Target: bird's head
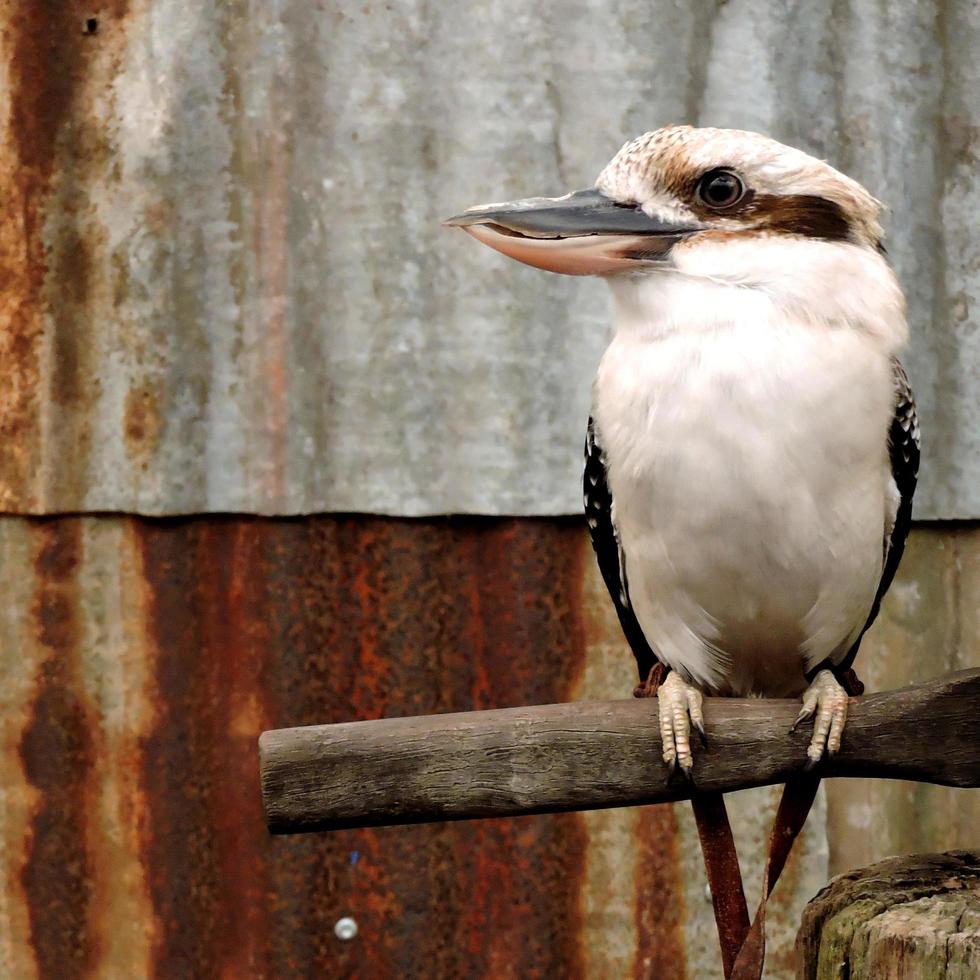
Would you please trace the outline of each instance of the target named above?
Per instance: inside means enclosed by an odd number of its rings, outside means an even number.
[[[594,187],[557,198],[535,198],[474,207],[446,221],[504,254],[532,266],[562,274],[607,276],[613,284],[671,274],[700,282],[745,287],[796,302],[801,293],[836,291],[856,269],[876,278],[900,318],[902,305],[900,290],[881,255],[880,205],[861,185],[824,162],[762,135],[744,131],[670,125],[627,142],[600,174]]]

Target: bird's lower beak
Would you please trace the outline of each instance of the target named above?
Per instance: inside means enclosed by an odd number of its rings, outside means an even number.
[[[695,223],[679,224],[652,218],[636,206],[618,203],[593,188],[572,193],[559,198],[536,198],[474,207],[445,221],[446,226],[460,227],[477,239],[509,257],[544,270],[571,275],[604,275],[664,260],[675,243],[702,229]]]

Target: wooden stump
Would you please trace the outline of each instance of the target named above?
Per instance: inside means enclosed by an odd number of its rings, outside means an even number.
[[[953,852],[893,858],[833,879],[805,908],[796,946],[798,979],[803,980],[975,980],[980,976],[980,852]]]

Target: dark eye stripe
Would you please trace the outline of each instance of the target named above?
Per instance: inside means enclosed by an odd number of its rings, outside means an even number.
[[[742,181],[731,167],[719,167],[700,175],[694,184],[688,184],[685,193],[692,209],[707,222],[729,218],[734,218],[760,229],[830,241],[857,241],[860,237],[852,226],[843,208],[835,202],[818,195],[782,195],[758,193]],[[724,174],[738,180],[743,188],[741,195],[730,205],[713,205],[704,198],[705,183]]]
[[[853,240],[852,228],[843,209],[836,203],[820,196],[810,195],[770,195],[756,194],[744,216],[754,219],[757,226],[779,232],[790,233],[827,241],[840,241]]]

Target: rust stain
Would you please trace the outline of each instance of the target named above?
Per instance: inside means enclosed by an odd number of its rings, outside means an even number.
[[[678,828],[673,806],[665,804],[643,808],[637,832],[638,859],[637,863],[635,908],[638,945],[633,975],[636,980],[682,980],[685,976],[685,953],[682,930],[685,913],[683,884],[679,879]]]
[[[156,657],[143,629],[142,583],[129,520],[81,519],[84,561],[77,585],[82,640],[80,672],[81,687],[97,710],[99,756],[89,781],[89,849],[93,857],[93,889],[89,924],[100,952],[90,971],[93,977],[149,977],[149,955],[156,924],[141,863],[140,829],[147,825],[149,815],[141,785],[142,756],[139,749],[141,735],[154,723],[148,681]]]
[[[132,456],[148,457],[154,450],[163,428],[163,422],[157,393],[151,388],[145,386],[131,389],[127,393],[124,410],[123,432],[127,447]]]
[[[257,736],[270,719],[263,707],[263,664],[271,646],[262,620],[263,569],[254,552],[261,543],[260,526],[248,520],[214,519],[139,524],[144,574],[151,590],[149,626],[159,652],[156,670],[158,721],[143,743],[143,780],[151,819],[144,836],[144,862],[161,930],[153,958],[159,976],[212,975],[257,976],[267,947],[265,837],[257,786]],[[242,731],[243,720],[251,719],[252,729]]]
[[[91,269],[90,243],[74,220],[85,204],[82,179],[97,128],[80,124],[85,117],[76,100],[98,49],[80,30],[86,9],[81,3],[50,0],[22,3],[10,0],[0,6],[0,34],[9,71],[8,112],[3,120],[4,148],[0,153],[0,208],[4,215],[0,236],[0,349],[5,381],[0,404],[0,508],[37,504],[36,478],[41,424],[40,384],[43,371],[45,322],[49,310],[59,310],[51,340],[51,397],[55,403],[70,403],[79,392],[83,354],[76,340],[78,309],[85,306]],[[66,229],[52,248],[45,241],[46,208],[60,174],[62,185],[57,210]],[[116,0],[104,5],[105,17],[122,18],[127,4]],[[65,445],[73,454],[85,450],[84,433],[73,433]],[[52,305],[46,294],[53,280],[59,303]],[[70,168],[61,165],[65,151],[71,159]]]
[[[66,118],[75,80],[65,53],[75,42],[65,37],[63,5],[55,1],[24,4],[12,0],[3,7],[5,29],[2,33],[10,81],[0,188],[0,207],[6,219],[0,225],[0,304],[3,328],[0,332],[0,353],[5,375],[4,395],[0,401],[0,506],[9,507],[26,496],[31,498],[30,479],[39,426],[37,393],[40,357],[38,345],[43,326],[42,290],[48,263],[42,238],[43,206],[55,161],[55,140]]]
[[[581,976],[579,900],[585,838],[581,818],[571,815],[270,840],[260,812],[255,738],[263,727],[566,699],[583,664],[578,607],[580,522],[323,518],[285,520],[213,518],[133,522],[141,546],[157,685],[156,725],[143,742],[142,776],[148,820],[143,832],[143,861],[160,930],[154,959],[157,975],[300,976]],[[341,915],[354,915],[361,932],[350,944],[335,939],[332,926]],[[470,623],[474,606],[482,610],[476,628]]]
[[[4,619],[12,637],[26,635],[33,684],[15,677],[9,688],[11,818],[5,823],[9,874],[16,879],[7,897],[32,944],[15,936],[3,962],[36,963],[40,976],[100,975],[108,964],[133,964],[139,976],[382,977],[684,976],[682,925],[698,911],[684,908],[675,813],[666,806],[629,811],[625,848],[620,831],[586,882],[587,851],[601,845],[578,814],[270,839],[261,823],[254,735],[271,726],[560,700],[582,695],[584,656],[593,672],[600,647],[616,658],[625,651],[582,596],[584,533],[578,521],[203,517],[184,520],[66,517],[6,520],[6,568],[32,570],[12,592],[23,614]],[[629,890],[618,889],[620,933],[631,969],[604,974],[588,971],[601,960],[584,955],[583,937],[602,940],[601,872],[617,859],[630,862]],[[112,642],[128,656],[104,660],[91,644],[106,620],[115,620]],[[348,944],[335,939],[333,925],[342,914],[355,917],[361,933]],[[790,864],[782,886],[792,889],[804,866]],[[593,693],[619,676],[591,678]]]
[[[298,724],[565,699],[581,667],[581,634],[577,624],[577,553],[582,537],[578,522],[453,520],[430,521],[342,518],[292,524],[295,540],[280,537],[268,565],[273,631],[281,637],[277,725]],[[574,816],[337,833],[322,837],[276,839],[275,895],[279,896],[279,914],[292,924],[277,933],[273,974],[289,976],[297,969],[331,977],[404,976],[578,976],[582,973],[577,898],[582,872],[584,840],[581,818]],[[357,940],[344,944],[333,938],[333,924],[341,915],[352,915],[361,926]]]
[[[214,562],[227,565],[227,584],[222,586],[224,609],[216,602],[209,623],[214,638],[207,646],[220,652],[225,696],[222,703],[220,736],[231,748],[226,769],[229,788],[235,787],[234,796],[239,812],[221,811],[215,823],[224,880],[233,883],[241,913],[233,931],[232,944],[222,960],[223,976],[254,976],[267,961],[271,924],[266,905],[270,890],[268,862],[255,860],[269,845],[261,830],[262,811],[256,778],[258,765],[257,738],[274,721],[267,688],[269,658],[274,656],[274,642],[263,618],[258,619],[255,612],[267,608],[263,555],[267,529],[259,522],[238,519],[213,528],[205,545]],[[213,579],[221,584],[220,574]]]
[[[40,669],[31,718],[19,744],[26,778],[39,795],[33,814],[27,858],[21,876],[29,907],[32,940],[41,977],[82,976],[98,954],[95,930],[91,928],[94,858],[88,847],[86,831],[90,814],[90,791],[97,752],[98,720],[79,691],[77,658],[79,642],[78,599],[73,580],[81,560],[81,528],[79,520],[49,521],[40,524],[35,569],[38,586],[32,615],[39,643],[50,652]]]
[[[0,974],[31,980],[37,976],[37,961],[31,937],[30,909],[23,881],[31,824],[40,795],[27,779],[19,749],[23,734],[33,716],[33,700],[40,666],[50,653],[36,643],[36,629],[32,612],[37,597],[33,569],[37,548],[36,536],[24,521],[4,520],[0,522],[0,559],[5,567],[16,571],[4,574],[4,601],[0,611],[1,651],[6,655],[3,683],[0,687],[0,783],[3,787],[3,805],[0,809],[0,837],[3,859],[0,863]]]

